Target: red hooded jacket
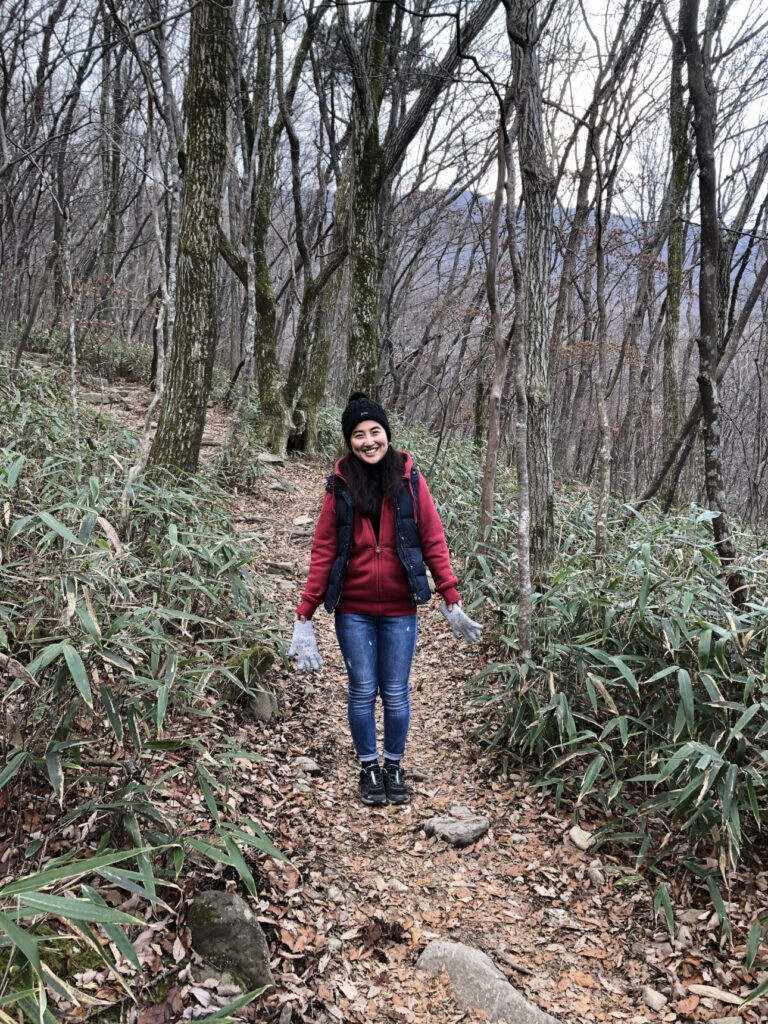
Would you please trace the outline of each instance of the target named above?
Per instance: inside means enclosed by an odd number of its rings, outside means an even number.
[[[355,511],[351,552],[337,612],[384,616],[414,615],[415,611],[407,576],[396,547],[394,506],[391,499],[385,499],[382,505],[378,545],[371,520]],[[418,528],[423,557],[438,590],[448,605],[462,600],[456,588],[458,580],[453,571],[440,517],[424,477],[418,476]],[[326,492],[313,539],[308,577],[296,614],[310,619],[324,599],[337,546],[335,494]],[[405,458],[403,476],[410,488],[411,455],[403,453]],[[335,475],[344,480],[337,461]]]

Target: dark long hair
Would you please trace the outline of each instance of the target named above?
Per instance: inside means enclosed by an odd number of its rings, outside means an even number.
[[[401,485],[405,463],[404,454],[396,450],[390,445],[380,462],[370,467],[351,453],[341,460],[339,468],[349,487],[355,507],[361,515],[370,518],[378,516],[384,498],[394,499]]]

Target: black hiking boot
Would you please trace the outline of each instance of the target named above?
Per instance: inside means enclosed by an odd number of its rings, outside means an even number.
[[[387,800],[390,804],[401,805],[410,803],[411,798],[411,794],[405,783],[403,768],[399,764],[395,765],[385,765],[383,772],[384,786]]]
[[[360,790],[362,803],[371,806],[382,806],[387,804],[387,795],[384,784],[382,770],[377,762],[362,767],[360,774]]]

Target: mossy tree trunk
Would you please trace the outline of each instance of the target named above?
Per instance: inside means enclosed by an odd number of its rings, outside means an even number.
[[[158,426],[149,455],[148,468],[163,466],[187,473],[197,471],[218,336],[217,273],[221,193],[226,156],[227,69],[227,42],[230,30],[231,9],[212,0],[202,0],[192,8],[189,53],[189,69],[185,92],[185,106],[188,120],[186,158],[182,198],[176,286],[176,313],[168,378]]]
[[[349,323],[347,377],[350,388],[360,389],[372,395],[376,394],[379,347],[379,304],[381,277],[380,234],[380,203],[383,186],[383,151],[379,134],[379,110],[386,88],[386,61],[389,37],[396,8],[392,2],[385,1],[372,6],[365,28],[362,45],[358,47],[344,7],[339,5],[338,15],[341,38],[352,70],[353,83],[349,229]],[[401,10],[397,19],[402,20]]]

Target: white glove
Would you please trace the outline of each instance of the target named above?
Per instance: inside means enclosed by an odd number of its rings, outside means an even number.
[[[310,672],[316,670],[323,664],[323,660],[318,650],[311,620],[303,621],[297,619],[294,623],[292,642],[289,651],[289,657],[297,656],[297,670]]]
[[[471,644],[478,640],[481,635],[483,628],[481,624],[468,617],[458,604],[454,604],[451,610],[444,602],[440,607],[440,611],[446,620],[454,636],[458,639],[462,639]]]

